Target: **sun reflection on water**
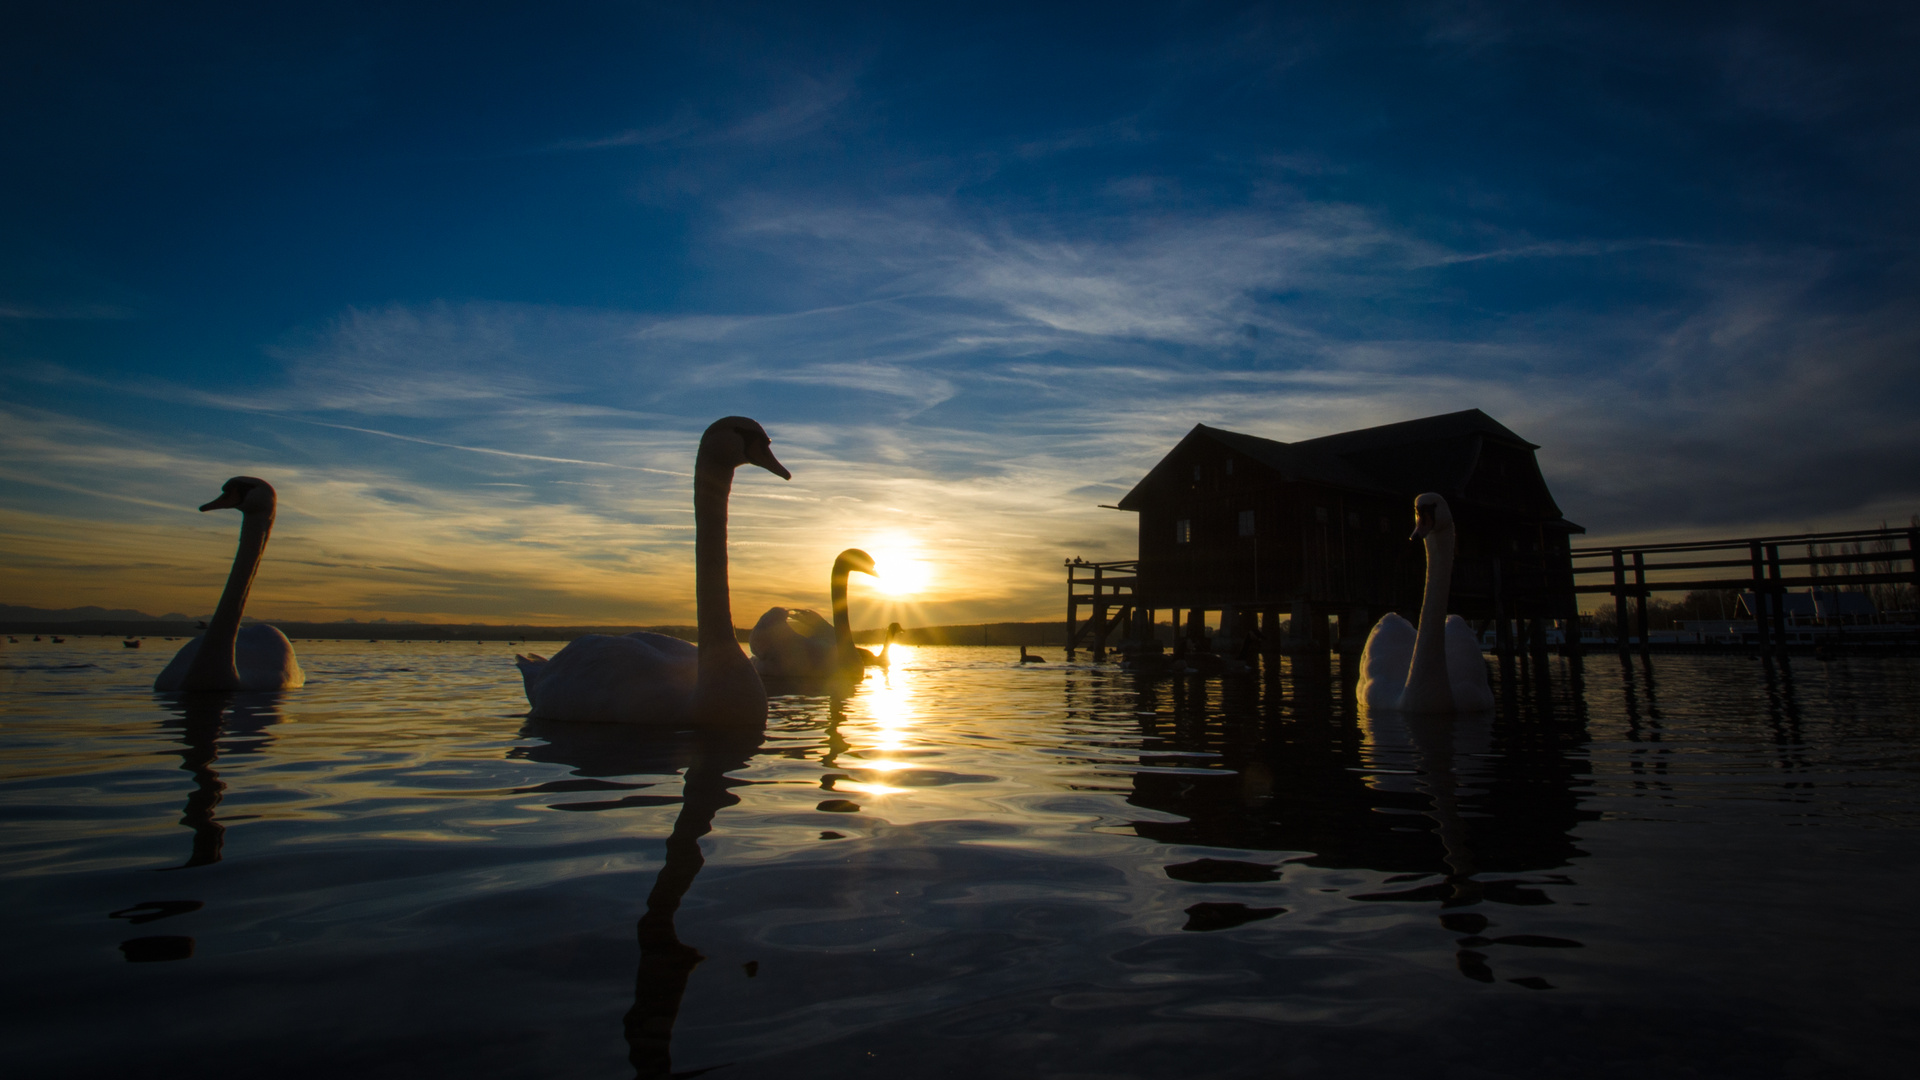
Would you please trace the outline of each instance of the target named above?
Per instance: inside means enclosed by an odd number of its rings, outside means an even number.
[[[842,733],[852,747],[847,756],[857,759],[860,772],[884,774],[909,767],[908,763],[895,759],[910,754],[917,743],[914,733],[919,724],[921,711],[917,698],[914,647],[895,643],[892,647],[890,669],[870,675],[854,701],[862,707],[848,725],[854,730]],[[909,789],[871,780],[838,779],[834,788],[879,796],[905,793]]]

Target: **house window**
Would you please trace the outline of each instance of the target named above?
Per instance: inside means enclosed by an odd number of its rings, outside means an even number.
[[[1196,483],[1203,479],[1203,467],[1200,465],[1195,465],[1193,469],[1193,478]]]
[[[1192,536],[1191,519],[1178,519],[1176,523],[1176,544],[1187,544],[1191,542]]]
[[[1223,468],[1226,475],[1232,475],[1234,471],[1234,460],[1230,457],[1225,459]]]
[[[1388,517],[1383,516],[1379,518],[1379,532],[1383,534],[1390,532],[1390,522]]]
[[[1256,535],[1256,510],[1248,509],[1240,512],[1238,518],[1238,534],[1242,537],[1250,537]]]

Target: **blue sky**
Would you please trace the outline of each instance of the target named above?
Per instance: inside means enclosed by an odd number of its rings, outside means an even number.
[[[1196,421],[1286,439],[1476,406],[1534,440],[1559,502],[1597,538],[1859,525],[1920,510],[1920,319],[1916,248],[1920,16],[1907,6],[1447,4],[1377,4],[1333,13],[1310,5],[598,5],[213,7],[46,4],[22,9],[0,45],[0,186],[0,602],[205,611],[222,580],[235,524],[191,511],[233,473],[261,474],[282,490],[282,516],[251,610],[263,616],[646,622],[691,618],[689,459],[700,428],[727,412],[760,418],[795,480],[743,475],[734,504],[736,621],[776,601],[820,606],[832,554],[861,543],[932,568],[926,591],[883,603],[856,583],[858,622],[1058,618],[1060,558],[1131,555],[1134,519],[1105,509]]]

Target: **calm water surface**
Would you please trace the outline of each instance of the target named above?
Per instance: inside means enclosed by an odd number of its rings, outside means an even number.
[[[11,930],[4,1014],[9,1075],[714,1076],[1878,1076],[1906,1074],[1920,1051],[1914,903],[1920,875],[1920,660],[1589,659],[1514,677],[1499,717],[1418,724],[1356,716],[1332,677],[1142,681],[1110,667],[1015,664],[1013,649],[895,647],[897,665],[844,698],[780,697],[764,737],[732,744],[530,723],[507,645],[301,642],[305,689],[189,707],[146,689],[174,646],[93,640],[5,646],[0,665],[0,891]]]

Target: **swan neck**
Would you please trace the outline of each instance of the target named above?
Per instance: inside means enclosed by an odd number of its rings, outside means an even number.
[[[1418,627],[1419,636],[1424,639],[1430,634],[1443,634],[1446,620],[1455,550],[1454,536],[1451,531],[1430,533],[1424,540],[1427,562],[1427,572]]]
[[[189,689],[220,688],[238,684],[238,674],[235,662],[235,645],[242,615],[274,521],[274,513],[269,510],[244,514],[236,553],[224,591],[202,639],[200,648],[184,683]]]
[[[833,625],[836,644],[843,653],[853,645],[848,594],[848,582],[850,570],[846,560],[837,558],[833,565],[830,580],[830,593]]]
[[[1455,544],[1451,530],[1430,532],[1424,539],[1427,561],[1427,573],[1414,650],[1403,702],[1425,708],[1451,709],[1452,696],[1445,654],[1445,629]]]
[[[696,463],[694,505],[695,515],[697,636],[703,668],[710,650],[739,650],[731,615],[727,549],[728,503],[733,477],[733,468],[708,460],[704,445]]]

